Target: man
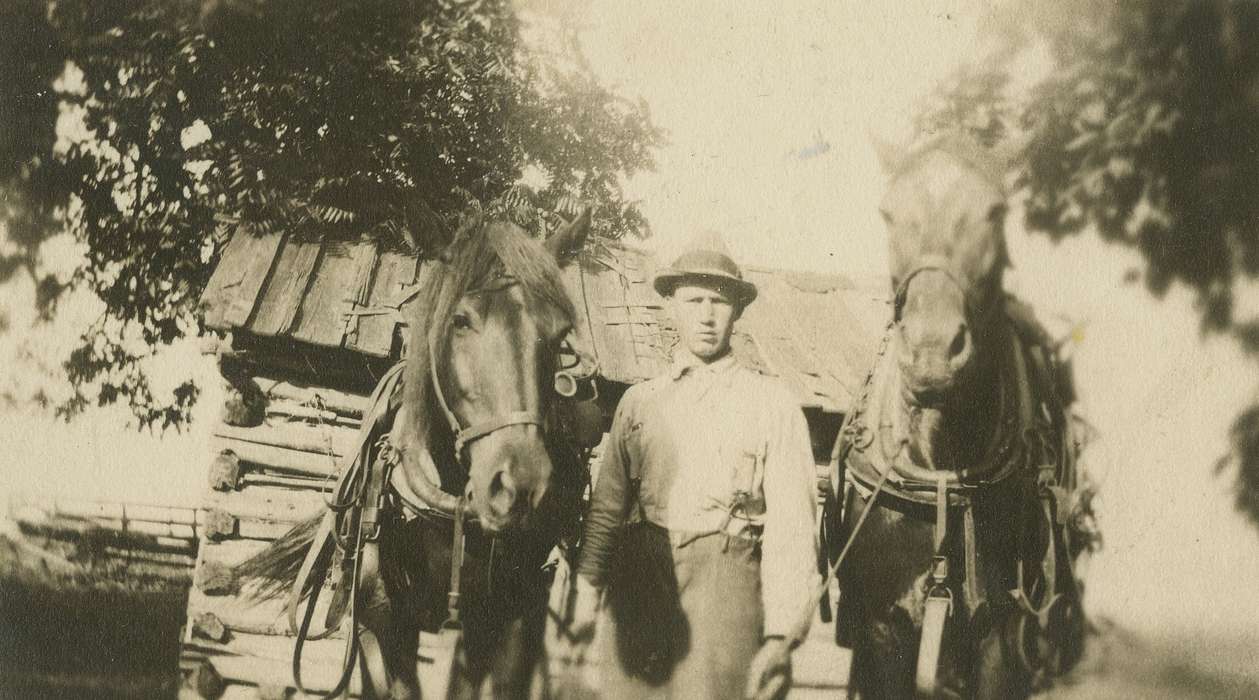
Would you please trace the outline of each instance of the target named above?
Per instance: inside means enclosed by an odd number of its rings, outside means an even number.
[[[757,295],[715,234],[697,240],[652,282],[673,312],[680,340],[670,373],[628,389],[618,407],[593,495],[579,564],[573,632],[592,630],[599,599],[606,599],[599,637],[604,640],[602,696],[699,698],[782,697],[790,684],[790,651],[810,620],[816,582],[815,471],[807,426],[799,405],[780,381],[744,366],[730,350],[734,323]]]

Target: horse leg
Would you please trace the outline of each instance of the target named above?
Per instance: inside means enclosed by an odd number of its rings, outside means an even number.
[[[364,697],[384,697],[395,699],[420,697],[415,661],[418,649],[418,627],[412,615],[401,614],[405,606],[395,604],[380,573],[379,549],[375,542],[364,546],[361,565],[364,575],[360,583],[358,607],[360,649]]]
[[[972,696],[978,700],[1017,699],[1030,696],[1029,680],[1026,673],[1021,670],[1021,664],[1015,656],[1012,646],[1021,640],[1003,639],[1013,621],[1012,615],[1017,615],[1019,611],[1009,611],[998,624],[994,624],[978,641],[975,652],[972,688]]]

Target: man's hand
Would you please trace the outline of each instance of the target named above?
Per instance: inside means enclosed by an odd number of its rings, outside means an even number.
[[[751,663],[748,675],[745,696],[749,700],[779,700],[785,696],[791,685],[791,650],[787,641],[779,637],[767,638]]]
[[[566,631],[571,641],[580,641],[589,642],[593,637],[602,594],[602,590],[578,574],[574,588],[574,597],[567,622]]]
[[[558,626],[558,657],[570,665],[580,665],[594,636],[602,594],[602,590],[578,574],[575,582],[572,600],[565,617]]]

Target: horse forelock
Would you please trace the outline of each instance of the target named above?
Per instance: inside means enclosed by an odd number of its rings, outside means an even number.
[[[575,309],[563,280],[563,273],[553,255],[538,241],[526,235],[524,231],[515,225],[501,222],[495,222],[486,227],[485,238],[506,273],[520,284],[526,295],[557,311],[570,326],[575,321]]]
[[[895,277],[906,273],[921,259],[927,256],[943,258],[953,262],[954,274],[976,283],[1008,265],[1002,222],[989,219],[994,207],[1004,202],[1005,193],[1001,180],[1002,167],[996,158],[969,138],[948,133],[931,140],[907,154],[894,173],[882,206],[892,219],[890,245],[891,261]]]

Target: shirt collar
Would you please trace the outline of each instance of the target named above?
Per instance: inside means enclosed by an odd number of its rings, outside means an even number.
[[[679,350],[670,369],[670,376],[676,381],[686,374],[703,372],[716,373],[723,371],[735,365],[737,361],[734,351],[730,350],[721,358],[712,362],[706,362],[686,350]]]

